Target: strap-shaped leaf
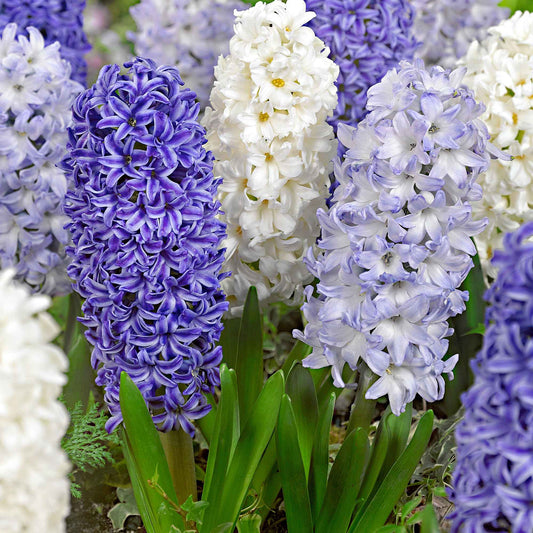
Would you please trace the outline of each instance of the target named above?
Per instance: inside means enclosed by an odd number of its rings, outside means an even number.
[[[311,353],[312,347],[304,343],[299,340],[297,340],[287,357],[282,367],[284,374],[288,375],[292,367],[295,362],[302,361],[305,357]]]
[[[121,375],[119,396],[121,409],[124,421],[124,432],[127,438],[124,448],[131,458],[127,465],[132,468],[130,474],[134,488],[137,484],[136,501],[140,502],[140,508],[150,506],[150,516],[154,516],[157,521],[154,525],[156,533],[169,531],[171,524],[183,528],[183,520],[159,491],[148,484],[154,480],[169,500],[177,504],[177,498],[162,445],[158,434],[141,393],[137,387],[126,373],[122,371]],[[142,486],[142,496],[139,490],[139,485]],[[138,480],[134,485],[133,479]]]
[[[432,503],[428,502],[425,507],[421,513],[422,520],[421,525],[421,533],[440,533],[440,529],[437,517]]]
[[[148,533],[158,533],[157,528],[157,522],[156,510],[151,507],[146,490],[146,486],[141,481],[139,475],[139,469],[135,462],[128,439],[123,429],[121,432],[121,444],[126,464],[133,490],[137,506],[142,518],[144,526]]]
[[[362,480],[369,458],[369,446],[367,434],[364,429],[360,428],[351,432],[346,438],[335,460],[328,479],[327,488],[323,504],[317,520],[315,533],[345,532],[349,526],[352,514],[357,501],[357,496],[361,486]]]
[[[284,387],[284,377],[282,372],[278,371],[267,381],[256,402],[239,438],[224,480],[221,484],[221,498],[209,497],[209,503],[201,530],[202,533],[210,533],[220,524],[236,522],[241,507],[256,469],[275,428]]]
[[[403,493],[419,461],[427,446],[431,435],[433,424],[433,411],[428,411],[422,417],[412,438],[407,447],[393,465],[372,497],[357,515],[349,529],[349,533],[366,533],[376,530],[386,522],[388,516]]]
[[[261,318],[256,288],[252,286],[249,290],[245,303],[239,331],[239,337],[237,355],[235,366],[237,377],[240,419],[241,427],[244,427],[256,400],[263,386],[263,351]]]
[[[239,434],[239,416],[235,372],[222,363],[220,371],[221,387],[220,403],[217,410],[214,428],[209,453],[202,495],[202,500],[209,501],[214,497],[220,497],[221,486],[226,475],[228,465],[235,448]],[[217,494],[212,494],[212,486]]]
[[[286,388],[286,392],[291,399],[292,407],[294,414],[303,465],[305,474],[306,486],[309,475],[311,456],[318,419],[318,404],[316,392],[312,377],[307,369],[303,368],[301,364],[298,363],[293,366],[287,379]]]
[[[215,430],[216,417],[218,406],[215,401],[212,394],[206,394],[206,397],[211,406],[211,410],[208,414],[201,418],[196,421],[197,425],[208,444],[210,444]]]
[[[370,460],[358,495],[358,500],[365,502],[373,490],[384,462],[388,450],[390,430],[388,425],[384,419],[382,418],[377,430],[376,435],[372,443]]]
[[[292,533],[309,533],[313,531],[313,525],[305,472],[301,452],[301,447],[299,443],[297,423],[291,400],[286,393],[282,399],[279,414],[279,420],[277,430],[277,445],[278,461],[281,477],[288,529]]]
[[[408,403],[404,412],[397,416],[391,413],[389,406],[385,412],[382,422],[387,424],[389,428],[389,442],[387,452],[382,469],[378,477],[377,485],[379,485],[387,474],[394,463],[405,449],[411,428],[412,414],[412,404]]]
[[[227,364],[229,368],[235,368],[237,358],[237,354],[239,337],[239,331],[241,322],[241,318],[232,318],[223,320],[224,327],[220,339],[219,343],[222,347],[223,353],[223,361]]]
[[[336,397],[335,393],[331,392],[329,399],[320,412],[316,433],[313,446],[309,479],[309,491],[313,520],[316,521],[326,492],[329,460],[329,435],[332,419]]]

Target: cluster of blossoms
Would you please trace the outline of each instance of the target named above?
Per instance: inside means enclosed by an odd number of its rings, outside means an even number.
[[[249,287],[255,285],[261,303],[284,301],[290,305],[301,302],[303,291],[302,285],[312,279],[302,260],[309,246],[313,246],[319,233],[316,210],[324,205],[328,190],[328,165],[335,151],[332,127],[325,121],[336,105],[335,81],[339,69],[328,57],[329,50],[310,28],[304,26],[314,15],[306,11],[304,0],[277,0],[269,4],[259,3],[249,10],[237,13],[236,34],[230,41],[230,55],[219,59],[215,72],[217,80],[211,94],[211,108],[207,108],[204,120],[208,134],[208,145],[215,155],[215,174],[224,178],[219,195],[228,229],[225,271],[232,271],[232,276],[224,281],[223,287],[228,297],[232,313],[240,313]]]
[[[61,350],[51,343],[60,330],[46,310],[50,304],[50,298],[43,295],[30,295],[27,288],[12,281],[14,271],[10,269],[0,272],[0,428],[0,456],[0,530],[5,533],[65,532],[64,520],[68,514],[70,497],[70,483],[67,476],[70,466],[65,454],[61,449],[61,440],[69,424],[68,414],[62,403],[57,400],[66,381],[67,358]]]
[[[184,82],[196,92],[203,109],[207,105],[214,78],[214,67],[220,55],[227,54],[229,41],[233,34],[234,10],[243,6],[241,0],[141,0],[141,2],[129,9],[138,29],[137,33],[129,33],[129,37],[135,44],[136,55],[150,58],[161,64],[168,65],[176,65]]]
[[[475,239],[481,262],[486,274],[494,278],[496,269],[490,262],[494,249],[502,249],[504,234],[515,230],[526,221],[533,220],[533,13],[523,13],[517,12],[512,18],[491,29],[489,37],[481,43],[474,41],[463,61],[468,70],[464,81],[474,92],[477,99],[486,105],[486,111],[482,117],[496,146],[507,151],[514,157],[511,161],[493,161],[487,173],[481,178],[480,183],[483,188],[483,199],[473,205],[474,213],[488,218],[489,222],[487,229]]]
[[[307,9],[316,12],[316,17],[310,21],[309,25],[331,50],[330,56],[339,67],[340,71],[336,84],[338,88],[338,104],[330,121],[335,128],[339,121],[353,125],[360,121],[366,113],[367,90],[380,81],[387,71],[396,66],[400,60],[411,60],[418,43],[413,35],[414,10],[408,0],[306,0]]]
[[[414,23],[415,33],[422,43],[421,48],[417,51],[416,56],[421,58],[428,64],[436,64],[449,68],[453,68],[457,60],[465,54],[472,41],[485,39],[488,28],[498,23],[508,16],[509,10],[498,6],[499,0],[410,0],[416,10],[415,25]]]
[[[44,35],[47,44],[51,44],[57,41],[61,46],[61,56],[71,64],[73,79],[83,84],[86,82],[86,63],[83,56],[91,49],[83,29],[83,11],[86,1],[82,0],[0,0],[0,29],[11,23],[16,23],[22,32],[29,26],[35,27]]]
[[[533,283],[533,222],[528,222],[513,234],[507,234],[504,240],[505,251],[496,251],[493,262],[499,271],[495,281],[485,296],[490,304],[486,314],[487,328],[482,349],[472,364],[475,377],[474,385],[461,397],[465,408],[465,417],[456,430],[457,462],[453,477],[453,489],[451,497],[455,505],[452,528],[454,532],[510,531],[520,533],[533,532],[533,470],[533,336],[532,321]]]
[[[67,292],[70,286],[66,273],[66,258],[63,247],[68,241],[68,233],[64,228],[66,220],[61,207],[67,188],[67,182],[64,172],[54,166],[66,155],[67,128],[72,116],[70,108],[76,96],[82,89],[81,85],[70,79],[70,65],[61,58],[58,43],[45,46],[43,38],[37,29],[28,27],[28,36],[22,35],[17,36],[18,28],[16,24],[9,24],[4,28],[0,42],[0,261],[1,268],[14,267],[17,271],[17,277],[38,290],[52,295]]]
[[[121,370],[127,372],[139,388],[152,412],[154,422],[163,432],[181,427],[191,434],[195,432],[191,421],[204,415],[211,409],[204,394],[218,385],[221,348],[214,346],[222,329],[221,318],[227,307],[220,285],[223,253],[219,246],[224,234],[224,224],[217,219],[219,204],[214,199],[219,181],[212,176],[212,155],[204,149],[205,133],[197,121],[199,107],[193,91],[179,87],[183,84],[175,67],[157,67],[153,61],[138,58],[126,65],[130,75],[121,75],[119,65],[110,65],[103,68],[95,85],[80,95],[74,106],[74,124],[70,132],[69,157],[63,163],[74,183],[74,190],[67,192],[65,210],[72,220],[69,226],[75,246],[67,249],[72,258],[68,271],[80,295],[86,299],[82,307],[87,338],[93,346],[92,363],[97,370],[97,384],[105,387],[105,398],[112,415],[107,424],[109,432],[120,423],[119,386]]]
[[[319,280],[317,298],[311,286],[306,289],[307,303],[302,307],[308,323],[303,333],[295,331],[296,336],[313,347],[313,352],[303,363],[313,368],[331,365],[335,386],[344,386],[342,371],[345,363],[355,370],[361,357],[379,378],[365,396],[374,399],[388,393],[393,412],[399,414],[417,393],[430,402],[441,399],[444,391],[443,373],[451,373],[458,355],[443,361],[448,345],[448,318],[463,312],[468,294],[457,289],[471,268],[475,249],[470,237],[482,230],[485,222],[472,220],[470,202],[481,197],[481,188],[474,181],[488,167],[490,156],[487,150],[488,131],[477,118],[484,109],[474,101],[471,91],[460,86],[464,71],[456,70],[451,73],[437,66],[426,71],[422,60],[402,62],[368,92],[368,114],[356,129],[341,124],[337,134],[347,150],[344,162],[336,161],[335,175],[339,183],[330,212],[318,211],[322,234],[319,246],[322,251],[316,260],[310,252],[307,261],[310,270]]]

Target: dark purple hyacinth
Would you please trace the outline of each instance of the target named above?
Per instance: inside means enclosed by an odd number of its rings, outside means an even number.
[[[110,431],[120,423],[119,388],[120,373],[125,370],[140,389],[160,430],[169,431],[180,426],[192,436],[194,429],[191,420],[204,416],[211,408],[204,395],[219,384],[220,347],[214,347],[222,329],[221,316],[228,307],[220,287],[223,252],[219,246],[225,234],[225,225],[217,219],[220,204],[213,199],[220,181],[212,176],[212,154],[204,149],[205,133],[197,121],[199,108],[193,91],[179,87],[183,84],[176,67],[157,67],[153,61],[138,58],[126,65],[130,75],[121,75],[119,65],[110,65],[103,68],[94,86],[80,95],[73,108],[74,125],[70,132],[69,158],[63,163],[74,183],[74,190],[67,194],[65,210],[72,220],[69,226],[75,245],[67,250],[72,257],[69,273],[76,289],[84,299],[82,323],[88,327],[86,335],[93,347],[92,363],[97,371],[97,384],[105,386],[105,398],[112,415],[107,425]]]
[[[366,113],[367,90],[380,81],[387,71],[395,66],[403,59],[411,60],[418,43],[413,34],[414,10],[408,0],[306,0],[307,10],[315,12],[317,16],[310,21],[309,25],[331,50],[330,57],[338,64],[340,71],[336,84],[338,88],[338,105],[330,121],[335,129],[339,121],[353,126],[363,118]]]
[[[504,251],[495,251],[493,263],[499,270],[497,278],[485,296],[490,304],[486,315],[487,329],[482,350],[472,364],[475,377],[475,384],[461,397],[465,408],[465,418],[456,431],[457,451],[457,464],[454,472],[451,498],[455,505],[452,531],[468,533],[491,531],[521,533],[531,533],[533,529],[533,241],[533,223],[528,223],[514,233],[504,236]]]
[[[85,0],[0,0],[0,31],[11,22],[17,23],[20,32],[25,33],[25,28],[29,26],[36,27],[43,35],[47,45],[57,41],[61,44],[60,50],[62,57],[70,62],[72,69],[72,74],[71,78],[85,85],[87,67],[83,56],[91,49],[83,29],[83,12],[86,2]]]

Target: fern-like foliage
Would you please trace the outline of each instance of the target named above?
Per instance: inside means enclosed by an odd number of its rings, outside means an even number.
[[[70,426],[62,441],[62,446],[73,466],[73,470],[70,474],[72,495],[77,498],[81,497],[81,492],[79,484],[75,482],[75,476],[78,471],[89,472],[113,462],[114,460],[110,451],[110,445],[119,445],[117,433],[108,434],[105,428],[107,418],[104,411],[100,410],[96,402],[91,403],[86,410],[79,401],[70,412],[71,422]]]

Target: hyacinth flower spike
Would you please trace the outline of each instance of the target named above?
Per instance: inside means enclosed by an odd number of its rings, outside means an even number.
[[[495,251],[493,265],[498,274],[485,296],[489,304],[486,314],[486,330],[481,351],[471,363],[475,377],[473,386],[461,397],[465,410],[464,419],[457,428],[455,436],[457,445],[456,455],[457,459],[450,497],[456,508],[451,516],[453,532],[476,533],[486,531],[510,531],[514,533],[527,533],[533,530],[533,509],[531,504],[533,497],[533,363],[532,309],[533,295],[533,222],[528,222],[513,233],[504,236],[504,249]]]
[[[176,65],[185,84],[196,92],[202,109],[209,104],[209,96],[214,80],[214,68],[220,55],[227,54],[229,50],[229,41],[233,34],[234,11],[243,7],[242,2],[233,0],[142,0],[137,4],[131,7],[130,12],[137,26],[137,32],[128,32],[128,38],[134,43],[136,54],[143,57],[149,57],[161,64]]]
[[[71,73],[69,64],[61,58],[59,42],[47,45],[37,28],[29,27],[26,34],[19,34],[21,30],[16,24],[8,24],[3,30],[0,43],[0,263],[2,268],[15,268],[17,279],[31,286],[33,290],[54,296],[69,293],[70,283],[66,274],[66,262],[65,246],[69,241],[69,234],[64,228],[67,220],[61,208],[69,184],[65,173],[56,166],[66,155],[67,127],[71,122],[72,113],[70,107],[82,89],[81,85],[70,78]]]
[[[303,296],[303,286],[312,279],[302,260],[309,246],[313,246],[318,235],[317,208],[324,206],[328,184],[328,166],[335,149],[332,127],[326,121],[336,105],[336,90],[334,84],[339,69],[328,57],[328,49],[305,24],[315,15],[307,11],[304,0],[277,1],[267,4],[260,2],[246,11],[237,12],[234,35],[230,42],[230,55],[220,58],[215,71],[216,80],[211,95],[211,107],[207,107],[203,122],[206,127],[209,147],[215,155],[215,174],[223,177],[219,195],[228,229],[226,262],[223,269],[233,274],[222,282],[233,316],[241,314],[249,286],[256,286],[261,306],[281,301],[289,305],[299,305]]]
[[[19,33],[23,33],[28,26],[36,27],[45,37],[47,46],[59,41],[61,57],[70,63],[72,71],[72,79],[84,85],[86,84],[87,65],[84,56],[91,48],[83,29],[83,12],[86,2],[85,0],[0,0],[0,31],[11,23],[17,24]]]
[[[488,37],[481,42],[473,42],[461,62],[467,69],[465,84],[474,91],[475,97],[487,107],[481,119],[486,123],[494,145],[509,152],[513,157],[510,161],[494,160],[480,182],[484,192],[483,198],[472,205],[476,216],[485,216],[490,221],[486,229],[474,238],[485,276],[493,278],[497,275],[496,264],[490,261],[495,250],[502,249],[504,235],[515,230],[525,222],[533,220],[533,195],[533,111],[530,106],[533,96],[533,77],[532,73],[533,57],[533,13],[517,12],[511,18],[490,29]]]
[[[338,135],[346,150],[345,159],[336,161],[335,170],[340,185],[335,192],[330,210],[318,212],[322,233],[317,257],[310,249],[307,259],[308,268],[319,280],[315,293],[308,286],[303,310],[307,323],[304,332],[294,331],[295,336],[314,348],[304,365],[314,368],[331,366],[334,384],[339,387],[347,386],[342,376],[345,363],[352,370],[360,370],[365,386],[359,388],[359,405],[387,394],[393,413],[399,415],[417,394],[431,402],[441,399],[444,393],[443,373],[451,376],[458,355],[445,359],[451,332],[446,320],[464,311],[468,294],[458,289],[473,264],[470,255],[476,253],[469,238],[483,230],[486,220],[472,220],[471,201],[479,199],[481,191],[475,180],[488,167],[492,152],[486,127],[478,119],[484,108],[475,102],[472,93],[460,84],[465,69],[450,72],[438,67],[427,69],[419,59],[413,63],[404,61],[368,91],[368,116],[355,128],[339,125]]]
[[[414,30],[422,45],[417,50],[415,56],[422,59],[429,65],[439,65],[446,68],[454,68],[457,62],[467,51],[471,43],[482,40],[486,37],[489,28],[507,18],[509,14],[509,9],[499,6],[500,0],[410,0],[415,12],[414,25]]]
[[[151,412],[155,426],[165,434],[162,441],[177,439],[192,445],[190,438],[194,433],[193,421],[206,415],[211,408],[205,396],[219,384],[219,365],[222,355],[220,347],[215,346],[222,330],[221,317],[228,307],[220,287],[223,253],[220,244],[225,234],[224,224],[218,220],[219,204],[214,198],[219,182],[212,174],[212,155],[203,148],[205,140],[204,131],[196,120],[199,109],[193,91],[180,87],[183,83],[175,67],[159,67],[151,60],[138,58],[124,66],[130,72],[123,76],[118,65],[104,66],[95,85],[80,95],[74,106],[74,124],[70,132],[69,156],[63,163],[74,184],[66,199],[65,211],[72,218],[69,227],[74,244],[68,251],[72,258],[69,270],[75,288],[84,299],[82,323],[87,327],[86,337],[93,346],[91,362],[97,371],[96,383],[105,389],[105,400],[111,413],[107,428],[111,432],[122,420],[119,402],[120,372],[125,371],[139,388]]]
[[[316,13],[316,17],[310,20],[308,24],[330,49],[330,56],[339,67],[339,76],[336,82],[338,89],[338,105],[329,121],[336,130],[339,122],[355,126],[368,111],[366,107],[368,89],[380,81],[387,71],[396,66],[402,60],[412,60],[415,51],[419,45],[413,30],[414,10],[409,0],[365,0],[361,1],[347,0],[306,0],[307,9]]]
[[[0,271],[0,425],[1,429],[0,452],[2,459],[0,466],[0,531],[37,533],[42,531],[60,533],[66,532],[65,519],[69,513],[70,491],[70,481],[67,476],[71,465],[60,445],[69,424],[69,417],[65,406],[58,399],[67,380],[65,373],[68,363],[66,355],[52,342],[59,332],[59,327],[46,311],[51,305],[50,297],[41,294],[31,295],[27,286],[14,281],[14,268]]]

